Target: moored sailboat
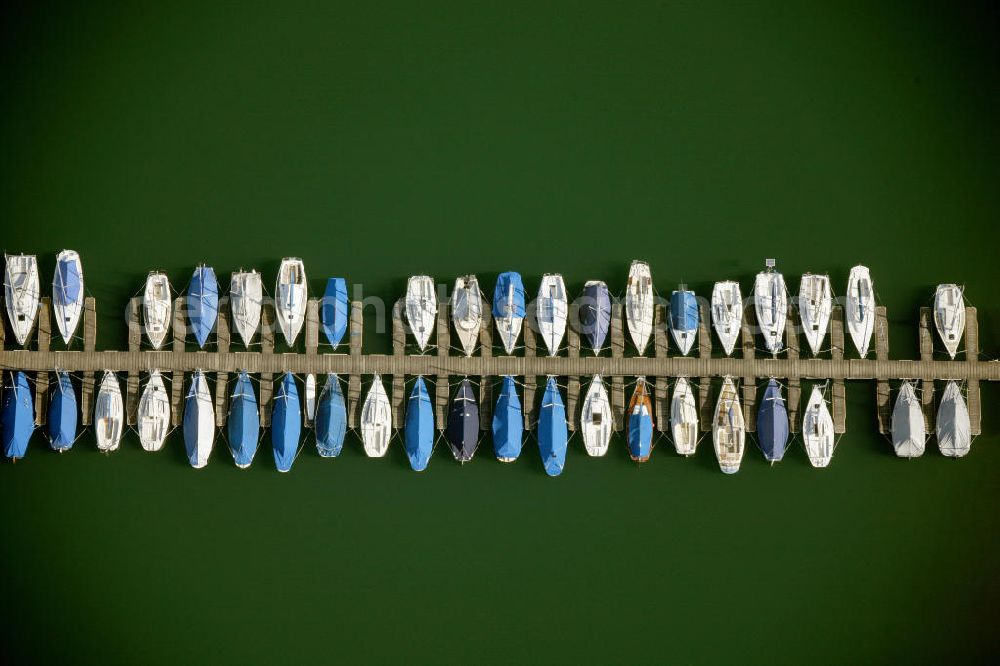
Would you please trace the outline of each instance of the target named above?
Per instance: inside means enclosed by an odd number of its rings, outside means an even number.
[[[57,255],[55,273],[53,281],[53,292],[52,303],[57,327],[65,343],[69,344],[78,326],[84,307],[83,274],[82,265],[78,253],[72,250],[63,250]]]
[[[477,449],[479,440],[479,422],[480,418],[478,404],[470,379],[465,378],[461,382],[452,401],[448,414],[445,434],[455,459],[460,462],[466,462],[472,459]]]
[[[434,429],[434,411],[423,376],[417,376],[407,403],[404,430],[404,447],[412,469],[416,471],[423,471],[427,466],[432,455],[435,434]]]
[[[643,355],[652,333],[654,302],[653,286],[649,265],[645,262],[636,260],[631,263],[626,289],[625,302],[625,310],[626,320],[631,339],[639,355]]]
[[[263,287],[261,275],[255,270],[247,271],[240,271],[232,272],[230,285],[229,302],[233,325],[245,345],[248,349],[260,324],[263,299]]]
[[[6,308],[11,329],[18,344],[24,346],[36,322],[40,301],[40,292],[37,261],[34,255],[5,255],[5,273],[4,280]]]
[[[189,462],[194,469],[206,467],[212,449],[215,437],[215,421],[214,406],[205,373],[199,369],[192,376],[185,402],[183,418],[183,437]]]
[[[559,476],[564,469],[568,437],[568,426],[565,407],[555,377],[550,376],[547,381],[539,416],[537,433],[540,453],[545,471],[550,476]]]
[[[579,301],[579,320],[582,334],[595,354],[599,355],[605,343],[610,328],[611,316],[611,302],[609,290],[607,284],[602,281],[587,281],[584,286],[583,292]]]
[[[938,408],[936,422],[936,433],[940,452],[946,457],[962,457],[969,453],[971,446],[971,427],[968,407],[960,389],[955,381],[949,381],[947,385]]]
[[[550,356],[557,355],[565,333],[568,314],[568,303],[564,281],[561,275],[555,274],[545,274],[542,278],[536,302],[536,319],[540,336],[544,341]]]
[[[302,426],[302,409],[297,385],[294,376],[291,372],[286,372],[275,395],[271,423],[271,436],[273,453],[276,469],[280,472],[289,472],[299,451],[299,442]]]
[[[686,289],[686,285],[680,285],[679,289],[674,291],[671,296],[669,312],[670,332],[681,353],[686,356],[690,351],[695,341],[698,332],[699,320],[699,307],[694,292]]]
[[[56,381],[52,389],[49,406],[47,427],[50,446],[53,450],[61,452],[68,450],[72,447],[77,435],[77,429],[79,410],[76,396],[69,373],[57,369],[56,376]]]
[[[525,292],[520,274],[512,271],[499,274],[495,288],[492,309],[492,313],[499,336],[507,354],[512,354],[520,334],[526,312],[525,307]]]
[[[644,377],[639,377],[628,407],[628,421],[627,442],[630,456],[633,461],[640,462],[647,462],[650,456],[652,448],[653,428],[652,406],[646,381]]]
[[[153,349],[160,349],[170,328],[172,315],[172,300],[169,281],[165,273],[153,271],[148,274],[145,285],[143,299],[143,326],[148,340]]]
[[[965,329],[966,317],[964,298],[962,288],[954,284],[942,284],[937,286],[934,302],[934,320],[937,331],[950,357],[954,360]]]
[[[868,267],[859,265],[852,268],[849,276],[845,307],[845,316],[849,333],[856,348],[861,358],[866,358],[869,349],[875,322],[875,301],[873,284]]]
[[[835,439],[833,421],[822,392],[819,387],[814,386],[803,417],[802,434],[804,446],[810,462],[814,468],[824,468],[828,466],[834,453]]]
[[[736,387],[732,378],[726,375],[719,394],[712,425],[713,441],[716,455],[721,471],[728,474],[737,473],[740,467],[745,447],[745,423]]]
[[[599,375],[594,375],[584,397],[581,413],[581,433],[585,450],[588,455],[596,457],[604,456],[608,450],[613,430],[613,420],[609,398],[603,382]]]
[[[436,325],[437,303],[433,280],[429,276],[423,275],[409,277],[404,305],[404,311],[407,323],[416,341],[418,348],[423,352],[426,348],[430,337]]]
[[[781,461],[785,453],[789,435],[789,420],[786,405],[782,395],[781,388],[776,379],[771,377],[765,390],[759,405],[757,417],[757,432],[759,445],[766,460],[772,463]]]
[[[711,307],[713,326],[728,357],[733,351],[741,330],[743,314],[743,302],[739,283],[734,281],[721,281],[714,284],[712,296]]]
[[[494,451],[496,458],[501,462],[514,462],[519,456],[522,448],[524,427],[522,406],[516,388],[514,377],[508,375],[503,377],[501,390],[493,413],[492,428]]]
[[[478,281],[475,275],[467,275],[456,278],[451,298],[451,315],[453,324],[461,346],[466,356],[472,356],[477,346],[482,322],[482,301]]]
[[[329,344],[336,348],[341,343],[347,330],[349,314],[349,306],[346,279],[338,277],[333,277],[328,279],[326,287],[320,306],[320,325]]]
[[[11,373],[10,381],[3,386],[2,410],[0,410],[0,437],[2,441],[5,456],[14,461],[24,457],[34,428],[34,401],[26,374],[21,371]]]
[[[124,411],[122,395],[117,377],[114,372],[106,370],[102,379],[95,402],[94,415],[93,421],[97,447],[102,452],[111,452],[118,449],[124,425]]]
[[[767,269],[757,274],[754,289],[754,300],[757,323],[765,342],[766,349],[776,356],[783,346],[783,341],[787,312],[787,294],[782,273],[773,270],[773,260],[769,260]]]
[[[386,454],[391,435],[392,421],[390,404],[379,374],[375,374],[361,412],[361,432],[365,453],[370,457],[381,457]]]
[[[288,257],[281,260],[276,281],[275,304],[275,311],[278,324],[288,346],[293,347],[304,323],[308,291],[304,265],[301,259]]]
[[[927,436],[926,425],[920,401],[914,390],[913,385],[908,381],[904,381],[901,386],[892,412],[891,429],[892,442],[896,455],[903,458],[911,458],[923,455]]]
[[[170,429],[170,401],[160,371],[153,368],[142,392],[137,410],[137,427],[140,444],[144,450],[152,452],[160,450]]]
[[[798,304],[803,332],[814,356],[818,355],[823,343],[829,325],[832,309],[832,299],[829,276],[806,273],[801,277],[798,299]]]
[[[187,298],[188,319],[194,335],[199,347],[204,348],[209,336],[214,329],[218,317],[219,295],[218,283],[213,268],[201,263],[195,270],[189,283]]]
[[[346,405],[340,381],[336,374],[330,373],[320,394],[318,401],[315,423],[315,429],[317,449],[321,457],[337,457],[341,452],[346,432],[347,420]]]
[[[674,388],[671,404],[670,418],[671,432],[676,452],[681,455],[688,456],[695,454],[698,441],[699,425],[697,406],[690,382],[687,378],[682,376],[677,378]]]
[[[229,446],[235,465],[239,468],[244,469],[250,466],[258,449],[260,437],[260,413],[257,399],[252,382],[247,372],[244,370],[239,373],[230,398],[229,413],[227,419],[227,433]]]

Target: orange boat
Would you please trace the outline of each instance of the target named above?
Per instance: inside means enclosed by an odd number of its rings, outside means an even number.
[[[633,461],[644,462],[648,460],[652,450],[653,428],[653,413],[649,387],[644,377],[639,377],[636,386],[628,407],[628,426],[627,435],[629,454]]]

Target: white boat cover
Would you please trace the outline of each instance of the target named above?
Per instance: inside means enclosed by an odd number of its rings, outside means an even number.
[[[955,381],[949,381],[943,395],[938,409],[936,421],[936,431],[940,451],[944,456],[953,457],[962,457],[969,453],[971,446],[971,432],[970,417],[967,404],[958,385]]]
[[[926,437],[926,425],[920,401],[910,382],[904,381],[901,387],[892,412],[892,442],[897,456],[906,458],[919,457],[924,453]]]

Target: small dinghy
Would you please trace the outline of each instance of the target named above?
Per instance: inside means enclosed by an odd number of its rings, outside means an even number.
[[[782,274],[773,270],[773,261],[769,260],[768,269],[756,275],[754,290],[754,300],[757,323],[765,342],[766,349],[775,356],[781,351],[787,314],[787,297],[785,283]]]
[[[547,381],[538,422],[537,430],[540,453],[545,471],[550,476],[558,476],[564,470],[568,436],[568,426],[565,407],[555,377],[550,376]]]
[[[55,273],[53,281],[53,292],[52,303],[57,327],[65,343],[69,344],[78,326],[84,307],[83,274],[81,261],[77,252],[70,250],[63,250],[57,255]]]
[[[315,431],[318,454],[322,457],[337,457],[341,452],[345,438],[347,422],[346,406],[341,384],[337,375],[330,372],[319,396],[315,424]]]
[[[761,400],[757,417],[757,429],[759,444],[766,460],[772,463],[781,461],[786,450],[789,434],[789,420],[785,402],[782,396],[781,388],[776,379],[771,378]]]
[[[392,422],[390,404],[379,374],[375,374],[372,384],[362,408],[361,419],[361,428],[364,450],[369,457],[381,457],[386,454],[391,434]]]
[[[609,290],[607,284],[602,281],[589,281],[585,283],[582,295],[579,301],[579,318],[582,334],[595,354],[599,355],[606,341],[610,326],[612,308]]]
[[[261,275],[255,270],[233,272],[231,276],[229,302],[233,326],[248,349],[260,324],[263,299],[263,287]]]
[[[237,467],[243,469],[250,466],[257,451],[260,438],[260,414],[253,384],[246,370],[239,372],[230,400],[229,413],[227,419],[227,433],[230,451]]]
[[[288,346],[293,347],[304,323],[307,298],[307,287],[306,276],[302,260],[297,258],[284,258],[280,263],[276,284],[275,301],[276,319]]]
[[[669,311],[670,332],[682,355],[688,355],[696,339],[699,323],[699,306],[694,292],[686,289],[686,285],[680,285],[679,289],[672,292]]]
[[[954,360],[965,329],[966,317],[964,299],[962,289],[954,284],[943,284],[937,286],[934,302],[934,321],[939,335],[950,357]]]
[[[209,336],[214,329],[218,317],[219,295],[218,283],[213,268],[202,264],[195,269],[188,287],[188,292],[186,301],[188,312],[188,319],[196,340],[200,348],[204,348]]]
[[[404,443],[407,456],[414,471],[423,471],[427,466],[432,454],[435,435],[434,428],[434,410],[423,377],[417,376],[407,404],[404,431]]]
[[[147,338],[153,349],[160,349],[170,328],[172,315],[172,300],[169,281],[166,275],[160,272],[150,272],[147,277],[143,299],[143,324]]]
[[[163,447],[166,437],[170,430],[170,398],[166,390],[160,371],[153,369],[141,395],[137,410],[137,427],[140,443],[143,449],[150,452],[158,451]]]
[[[330,345],[336,347],[341,343],[347,330],[349,315],[349,305],[346,282],[344,278],[334,277],[328,279],[320,307],[320,325]]]
[[[447,420],[447,425],[445,433],[455,459],[460,462],[466,462],[472,459],[478,446],[479,438],[479,422],[480,418],[478,404],[471,382],[466,377],[461,383],[452,401]]]
[[[849,332],[853,342],[861,358],[865,358],[868,352],[875,322],[875,302],[873,285],[868,267],[859,265],[852,268],[850,272],[845,307],[845,315]]]
[[[736,387],[731,377],[727,376],[724,380],[717,402],[712,427],[714,447],[721,471],[727,474],[732,474],[738,472],[740,467],[745,445],[745,423]]]
[[[311,427],[315,419],[316,403],[316,376],[311,373],[306,375],[304,390],[304,420],[306,427]]]
[[[77,436],[77,431],[79,408],[75,393],[69,373],[59,370],[56,374],[56,381],[51,393],[48,414],[48,436],[51,449],[60,452],[68,451],[73,445]]]
[[[810,348],[814,356],[818,355],[829,327],[832,308],[832,298],[829,277],[825,275],[819,275],[806,273],[801,277],[798,299],[798,304],[802,328]]]
[[[741,291],[739,283],[735,281],[722,281],[715,283],[713,289],[711,306],[713,326],[728,357],[732,354],[741,331],[743,312],[743,305]]]
[[[809,399],[803,419],[802,434],[805,449],[810,462],[814,468],[824,468],[829,465],[834,451],[835,439],[832,417],[820,389],[814,386]]]
[[[699,432],[699,423],[697,405],[690,383],[686,377],[678,377],[675,385],[671,403],[670,423],[672,436],[677,453],[686,456],[693,455],[696,451]]]
[[[939,405],[936,421],[936,431],[940,452],[946,457],[962,457],[969,453],[971,446],[971,431],[969,411],[965,400],[956,382],[949,381]]]
[[[629,454],[633,461],[640,462],[648,461],[652,448],[653,427],[652,406],[646,381],[640,376],[628,407],[628,430],[627,434]]]
[[[410,277],[407,284],[404,310],[407,323],[416,341],[418,347],[422,352],[426,349],[430,337],[436,325],[437,303],[433,280],[429,276],[419,275]]]
[[[94,415],[93,421],[97,446],[100,451],[107,453],[117,450],[119,446],[124,424],[124,410],[122,397],[118,380],[114,372],[105,371],[95,402]]]
[[[5,255],[5,294],[6,308],[12,331],[18,344],[24,346],[36,321],[40,300],[40,289],[36,256],[30,255]]]
[[[4,455],[8,458],[15,461],[25,456],[30,439],[34,429],[34,402],[27,377],[24,372],[18,371],[11,374],[11,381],[3,386],[3,403],[0,418]]]
[[[564,281],[560,274],[546,274],[543,275],[536,302],[536,317],[539,333],[545,343],[550,356],[557,356],[565,332],[568,314],[568,303]]]
[[[596,457],[604,456],[608,450],[613,430],[613,421],[609,397],[600,375],[594,375],[584,398],[581,414],[581,433],[585,449],[588,455]]]
[[[512,354],[520,334],[526,312],[525,307],[525,292],[520,274],[512,271],[499,274],[495,288],[492,311],[498,333],[507,354]]]
[[[923,455],[927,436],[926,425],[920,401],[909,381],[904,381],[901,386],[892,413],[891,428],[892,442],[896,455],[902,458],[913,458]]]
[[[472,356],[477,346],[482,322],[482,301],[478,281],[475,275],[466,275],[456,279],[451,299],[451,313],[453,324],[463,350],[466,356]]]
[[[215,437],[215,420],[214,405],[205,374],[200,368],[192,376],[185,402],[183,418],[183,437],[189,462],[193,468],[200,469],[207,465]]]
[[[494,411],[492,423],[492,431],[495,456],[500,462],[513,462],[519,457],[522,447],[524,426],[522,406],[518,395],[513,377],[508,375],[502,378],[502,388]]]
[[[650,269],[646,262],[636,260],[631,263],[628,278],[625,299],[625,308],[626,320],[631,338],[639,355],[643,354],[647,346],[652,333],[654,302],[653,286]]]
[[[271,435],[273,454],[276,467],[279,472],[289,472],[297,455],[302,426],[302,410],[297,385],[294,377],[291,372],[286,372],[275,396],[271,424]]]

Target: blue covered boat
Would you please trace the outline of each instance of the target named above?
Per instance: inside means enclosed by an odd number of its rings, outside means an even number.
[[[197,370],[192,376],[188,393],[186,397],[183,418],[183,436],[189,461],[192,467],[199,469],[207,465],[216,434],[215,423],[214,404],[205,374],[202,370]]]
[[[215,326],[218,315],[219,295],[219,287],[213,268],[200,264],[195,270],[188,286],[187,300],[188,318],[193,332],[199,346],[203,348]]]
[[[345,278],[329,278],[326,287],[320,306],[320,326],[330,344],[335,347],[341,343],[347,329],[349,314],[349,305]]]
[[[555,377],[550,376],[547,382],[546,389],[543,395],[537,430],[540,453],[546,473],[550,476],[557,476],[562,473],[565,464],[568,436],[568,425],[566,417],[566,410]]]
[[[69,373],[62,371],[56,371],[56,382],[51,392],[47,423],[47,428],[51,449],[61,452],[68,450],[72,447],[77,435],[78,415],[79,411],[76,397]]]
[[[778,382],[772,378],[769,382],[759,406],[757,418],[757,430],[759,443],[766,460],[773,463],[781,460],[785,452],[789,435],[789,423],[787,411]]]
[[[321,457],[337,457],[341,452],[346,434],[347,420],[346,405],[340,381],[336,374],[330,373],[319,397],[315,419],[315,432],[318,452]]]
[[[275,463],[278,471],[283,472],[289,471],[297,455],[299,440],[301,434],[303,415],[296,382],[291,372],[286,372],[274,400],[271,427],[272,444]]]
[[[479,442],[479,410],[477,401],[470,381],[466,377],[461,383],[453,399],[447,421],[446,436],[455,459],[461,462],[467,462],[473,458]]]
[[[602,281],[590,281],[585,284],[579,303],[579,316],[582,333],[595,354],[599,354],[606,340],[609,331],[611,318],[611,302],[608,286]]]
[[[24,372],[18,371],[11,376],[11,381],[3,386],[3,403],[0,412],[0,429],[5,457],[15,460],[25,456],[28,444],[34,429],[34,407],[33,398],[27,377]]]
[[[492,431],[495,456],[500,462],[514,462],[519,456],[522,448],[523,436],[523,415],[522,406],[516,388],[514,377],[508,375],[503,377],[501,391],[494,411],[492,423]]]
[[[649,395],[648,385],[643,378],[639,378],[628,408],[628,427],[627,440],[630,457],[636,462],[646,462],[651,455],[653,432],[652,405]]]
[[[258,403],[252,382],[246,371],[241,371],[236,381],[231,397],[229,414],[227,420],[227,433],[230,449],[237,467],[246,468],[250,466],[257,450],[260,437],[260,417]]]
[[[414,471],[423,471],[428,465],[433,449],[435,433],[434,428],[434,410],[423,377],[418,376],[415,382],[407,404],[404,432],[404,443],[407,456]]]
[[[679,290],[673,292],[670,301],[670,329],[674,340],[683,355],[687,355],[690,351],[697,336],[699,321],[699,307],[694,292],[685,289],[685,285],[681,285]]]
[[[507,354],[512,353],[520,333],[526,312],[525,307],[525,293],[521,277],[517,272],[504,272],[499,275],[495,287],[492,310],[497,330]]]

